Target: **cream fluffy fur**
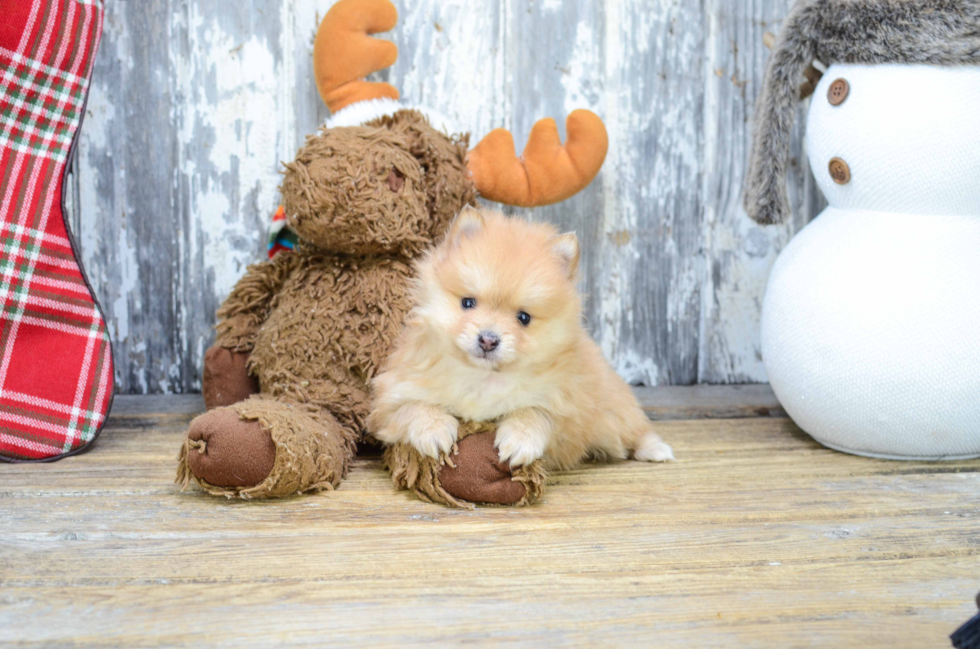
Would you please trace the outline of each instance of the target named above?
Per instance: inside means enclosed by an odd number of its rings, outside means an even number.
[[[552,226],[512,219],[495,212],[466,208],[457,218],[444,241],[419,262],[415,293],[416,305],[384,371],[374,379],[374,402],[367,428],[385,444],[410,443],[425,455],[436,457],[449,452],[457,437],[458,420],[497,421],[496,444],[501,460],[516,468],[543,457],[552,468],[571,468],[587,457],[632,458],[650,461],[673,460],[671,448],[659,438],[625,382],[616,375],[581,325],[581,302],[575,286],[579,254],[575,234],[558,235]],[[517,318],[522,311],[531,317],[526,325]]]

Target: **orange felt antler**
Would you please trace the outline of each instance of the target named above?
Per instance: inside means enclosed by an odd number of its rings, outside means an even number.
[[[521,158],[517,158],[512,135],[504,129],[495,129],[468,153],[467,166],[482,197],[506,204],[528,207],[551,204],[568,198],[587,186],[597,174],[604,160],[608,147],[608,137],[601,119],[591,111],[580,109],[571,112],[566,121],[567,143],[562,147],[555,121],[549,118],[538,121],[533,127],[527,144]]]
[[[327,12],[318,29],[314,46],[314,74],[320,95],[332,114],[357,101],[382,98],[399,99],[399,91],[388,83],[363,81],[369,73],[389,67],[396,62],[398,53],[397,46],[390,42],[372,38],[370,34],[391,30],[397,23],[397,10],[389,0],[340,0]]]

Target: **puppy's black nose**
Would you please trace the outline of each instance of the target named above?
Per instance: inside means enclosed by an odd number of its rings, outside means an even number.
[[[500,345],[500,337],[494,333],[483,331],[478,334],[478,341],[481,347],[486,353],[494,350]]]

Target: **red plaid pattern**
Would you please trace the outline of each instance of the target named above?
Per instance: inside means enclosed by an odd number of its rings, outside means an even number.
[[[113,390],[113,365],[105,322],[84,277],[65,224],[62,203],[62,184],[71,148],[82,117],[93,60],[101,34],[103,11],[101,0],[0,0],[0,157],[0,459],[21,460],[52,459],[81,449],[94,439],[105,420]]]

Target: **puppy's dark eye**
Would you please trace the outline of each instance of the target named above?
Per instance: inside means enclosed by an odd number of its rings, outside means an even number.
[[[462,299],[461,304],[463,309],[472,309],[476,307],[476,300],[471,297],[467,297]]]
[[[524,326],[528,326],[532,318],[529,314],[523,311],[519,311],[517,314],[517,320]]]

